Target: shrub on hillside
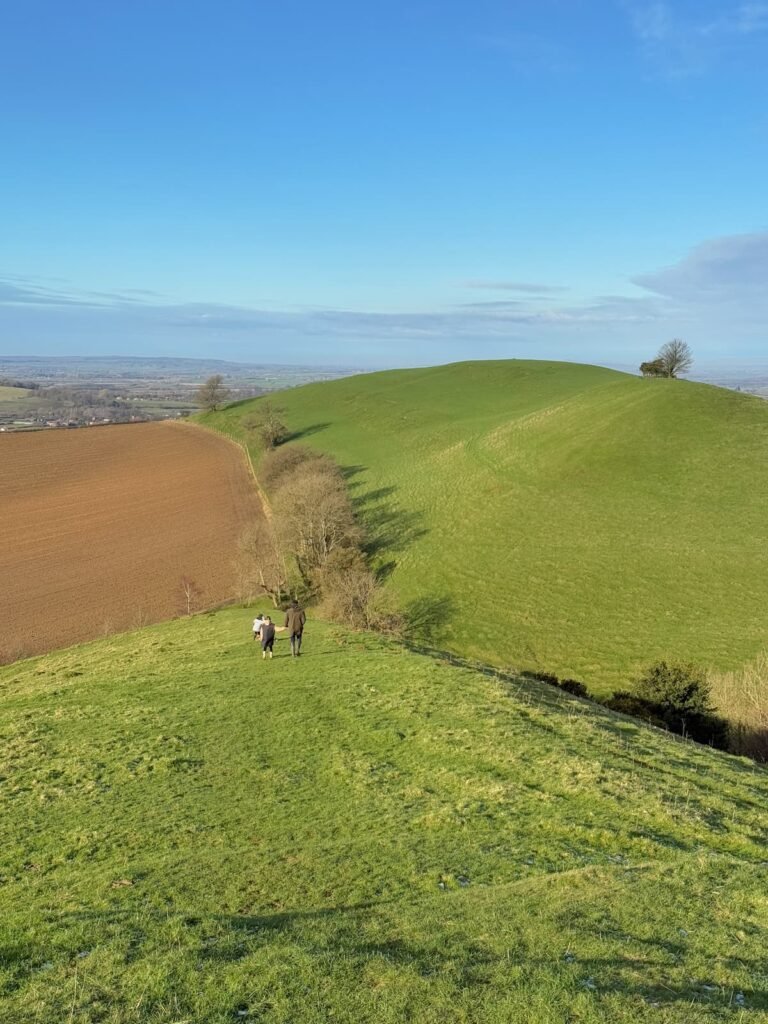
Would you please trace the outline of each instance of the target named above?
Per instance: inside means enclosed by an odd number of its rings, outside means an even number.
[[[323,596],[321,609],[328,618],[341,622],[354,629],[367,629],[395,636],[401,635],[403,631],[403,616],[398,611],[391,598],[383,593],[380,581],[368,564],[362,552],[358,547],[336,549],[316,575],[318,587]]]
[[[694,665],[661,661],[650,666],[638,680],[635,693],[641,698],[659,706],[682,715],[708,713],[714,710],[710,703],[710,689],[705,672]]]
[[[570,694],[579,697],[588,699],[590,696],[587,686],[583,682],[570,678],[559,681],[559,685],[561,689]]]
[[[268,450],[276,448],[287,440],[289,435],[288,429],[282,418],[285,411],[282,407],[276,406],[269,400],[262,400],[258,405],[255,412],[244,418],[243,425],[250,435],[258,439],[264,448]]]
[[[587,687],[583,682],[573,679],[568,679],[560,680],[557,675],[548,672],[536,670],[526,670],[521,673],[522,677],[532,679],[560,689],[573,695],[583,698],[590,699],[590,695]]]
[[[269,494],[273,493],[295,473],[302,467],[310,463],[317,466],[321,466],[330,471],[337,467],[331,458],[312,449],[305,445],[293,444],[271,450],[265,455],[259,466],[259,478],[262,485]]]
[[[728,729],[726,721],[716,714],[711,702],[708,680],[703,671],[694,665],[661,661],[650,666],[639,679],[634,692],[618,691],[604,703],[611,709],[643,719],[680,735],[723,749],[727,746]]]
[[[559,686],[559,678],[554,674],[543,671],[535,670],[526,670],[521,673],[522,677],[532,679],[555,687]]]
[[[603,701],[603,705],[616,712],[640,719],[661,728],[665,728],[664,720],[655,705],[641,698],[636,694],[625,690],[616,691],[608,698]]]

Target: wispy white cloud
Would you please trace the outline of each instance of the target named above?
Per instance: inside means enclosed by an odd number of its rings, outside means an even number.
[[[567,292],[569,288],[539,283],[522,282],[505,280],[470,280],[463,283],[465,287],[475,289],[518,292],[533,295],[553,295]]]
[[[743,52],[756,38],[768,34],[768,2],[748,2],[723,4],[717,14],[704,13],[701,6],[685,9],[682,4],[674,4],[665,0],[620,0],[621,6],[628,14],[631,26],[643,54],[663,73],[672,77],[682,77],[703,73],[718,62]]]
[[[140,302],[149,297],[156,296],[156,293],[143,290],[127,289],[119,292],[85,291],[68,288],[66,282],[62,281],[55,287],[43,283],[45,279],[15,275],[6,275],[0,278],[0,304],[6,305],[29,306],[108,307],[118,304],[131,304]]]

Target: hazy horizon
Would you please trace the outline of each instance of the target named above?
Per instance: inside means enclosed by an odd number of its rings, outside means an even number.
[[[395,3],[379,8],[334,0],[320,8],[303,0],[258,8],[244,0],[149,6],[32,0],[7,11],[0,47],[0,80],[5,87],[0,254],[0,352],[130,354],[372,368],[443,363],[466,358],[547,358],[635,366],[673,336],[686,339],[698,360],[758,358],[768,350],[768,219],[763,171],[768,164],[768,4],[733,0],[536,0],[511,6],[500,1]]]

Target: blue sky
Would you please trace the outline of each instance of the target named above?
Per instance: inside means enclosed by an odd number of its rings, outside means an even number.
[[[412,0],[387,3],[213,0],[8,0],[0,36],[0,354],[152,354],[364,366],[428,364],[470,357],[536,357],[635,365],[672,336],[684,337],[700,359],[768,356],[768,2],[605,0]]]

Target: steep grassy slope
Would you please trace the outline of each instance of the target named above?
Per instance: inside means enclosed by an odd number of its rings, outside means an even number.
[[[0,770],[5,794],[0,826],[0,1014],[3,1024],[163,1022],[221,1024],[242,1018],[276,1024],[425,1021],[529,1024],[768,1021],[768,906],[764,884],[768,774],[756,766],[686,744],[535,685],[527,689],[421,657],[377,640],[310,623],[305,657],[261,661],[249,636],[250,612],[234,610],[167,624],[0,669]]]
[[[756,398],[684,381],[646,380],[600,368],[564,363],[510,361],[457,364],[425,370],[387,372],[305,387],[280,395],[291,427],[305,442],[330,451],[351,470],[350,483],[381,542],[382,556],[398,562],[391,581],[431,642],[502,665],[539,668],[584,678],[595,690],[626,683],[640,667],[659,657],[674,656],[726,668],[742,662],[764,645],[768,596],[768,404]],[[250,402],[204,419],[236,434]]]

